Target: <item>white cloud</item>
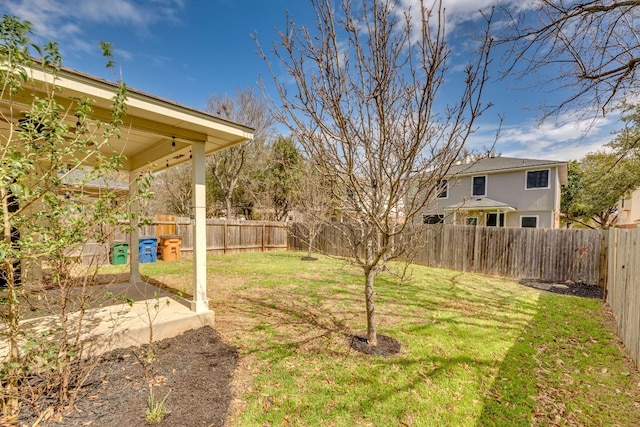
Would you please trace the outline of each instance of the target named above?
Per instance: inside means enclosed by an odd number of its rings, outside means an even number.
[[[173,23],[178,22],[177,12],[184,7],[184,0],[150,0],[152,3],[130,0],[21,0],[15,0],[5,5],[6,12],[32,23],[34,33],[48,40],[65,41],[72,45],[82,46],[81,40],[86,27],[96,23],[117,26],[130,26],[140,33],[145,34],[149,26],[158,22],[168,21]]]
[[[73,38],[69,43],[68,47],[71,51],[89,54],[96,51],[97,47],[96,43],[91,43],[81,38]],[[66,52],[67,46],[61,46],[61,49]]]
[[[113,50],[116,57],[125,60],[131,60],[133,59],[135,55],[131,52],[127,50],[117,48]]]
[[[464,22],[475,21],[482,18],[481,10],[486,11],[499,2],[501,7],[507,7],[512,11],[517,13],[524,10],[530,9],[535,5],[535,1],[528,0],[442,0],[442,4],[445,14],[447,31],[450,32],[458,25]],[[406,9],[419,10],[421,0],[400,0],[401,9]],[[437,10],[438,0],[424,0],[424,6],[428,9],[432,9]]]
[[[614,115],[596,119],[576,119],[580,112],[573,112],[558,118],[557,122],[545,122],[540,124],[534,119],[527,120],[521,123],[505,125],[502,128],[494,151],[508,157],[518,157],[557,160],[563,161],[583,158],[585,154],[600,149],[613,138],[611,132],[621,126],[618,117]],[[498,126],[497,123],[484,123],[479,126],[478,132],[473,135],[469,142],[469,149],[482,150],[491,147],[495,140],[495,133]]]
[[[81,31],[77,25],[62,21],[60,17],[65,13],[59,0],[21,0],[5,4],[8,14],[14,15],[24,20],[30,21],[33,25],[33,30],[38,34],[48,39],[57,38],[56,36],[60,35],[66,37],[79,34]]]
[[[76,7],[68,15],[81,19],[85,19],[92,22],[141,26],[145,26],[154,21],[154,14],[149,14],[138,5],[135,5],[126,0],[111,0],[107,2],[98,0],[81,1],[76,3]]]

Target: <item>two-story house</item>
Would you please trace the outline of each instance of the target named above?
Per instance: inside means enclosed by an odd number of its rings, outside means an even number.
[[[616,219],[615,226],[622,228],[633,228],[640,227],[640,186],[620,199],[617,205],[618,211],[618,215]]]
[[[470,163],[458,164],[451,167],[446,179],[441,181],[437,198],[423,213],[423,223],[441,223],[507,227],[559,228],[560,220],[560,204],[561,186],[567,184],[567,163],[556,161],[501,157],[489,157]]]

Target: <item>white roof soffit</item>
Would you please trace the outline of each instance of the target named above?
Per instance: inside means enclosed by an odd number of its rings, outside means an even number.
[[[122,128],[121,138],[112,140],[110,151],[123,153],[127,159],[123,168],[130,171],[145,170],[157,170],[190,160],[191,155],[191,146],[195,143],[204,143],[206,155],[234,145],[253,139],[253,129],[240,124],[132,89],[128,89],[126,114]],[[62,68],[55,81],[58,102],[66,108],[72,107],[77,98],[92,98],[95,119],[109,120],[110,108],[117,84],[72,70]],[[42,95],[47,87],[53,83],[53,75],[35,67],[29,71],[33,81],[26,84],[27,90],[13,99],[24,105],[24,110],[29,107],[33,95]],[[76,118],[70,112],[69,122],[75,123]]]
[[[483,197],[474,197],[444,208],[445,211],[452,211],[456,210],[465,211],[486,210],[507,212],[510,211],[515,211],[516,209],[508,204]]]

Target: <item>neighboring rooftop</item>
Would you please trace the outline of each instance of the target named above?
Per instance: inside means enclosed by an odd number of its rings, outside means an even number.
[[[485,172],[495,172],[519,169],[525,169],[545,167],[553,167],[566,165],[566,162],[548,160],[500,157],[486,157],[475,162],[453,165],[449,171],[449,175],[458,175],[475,174]]]
[[[462,201],[453,205],[445,207],[445,210],[467,210],[490,209],[494,209],[508,211],[513,211],[517,209],[505,203],[497,201],[484,197],[474,197],[469,199],[465,199]]]
[[[95,190],[109,190],[122,193],[127,193],[129,189],[128,183],[126,183],[105,177],[102,177],[98,179],[88,180],[87,175],[82,169],[78,169],[65,173],[58,174],[62,177],[63,184],[73,187],[82,187]]]

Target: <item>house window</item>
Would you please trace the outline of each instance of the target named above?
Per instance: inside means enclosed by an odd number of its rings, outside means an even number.
[[[467,225],[471,225],[476,226],[478,223],[478,218],[476,217],[469,217],[467,218],[466,219],[466,223]]]
[[[521,227],[524,228],[537,228],[538,226],[538,216],[521,216]]]
[[[472,178],[472,195],[475,196],[486,196],[486,187],[487,177],[485,176],[476,176]]]
[[[526,188],[530,189],[549,188],[549,171],[547,168],[546,170],[530,171],[526,171]]]
[[[505,214],[503,213],[487,213],[486,222],[486,226],[491,227],[504,227]]]
[[[444,199],[448,198],[448,180],[440,180],[437,186],[438,196],[436,197]]]
[[[423,224],[439,224],[444,222],[444,215],[438,214],[432,214],[430,215],[423,215]]]

